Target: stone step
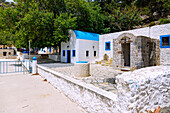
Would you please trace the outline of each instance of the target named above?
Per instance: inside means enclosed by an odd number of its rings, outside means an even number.
[[[130,67],[125,67],[121,68],[121,71],[130,71],[131,70]]]

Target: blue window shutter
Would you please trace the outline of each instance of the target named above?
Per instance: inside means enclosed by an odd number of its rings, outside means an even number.
[[[109,41],[107,42],[105,42],[105,49],[106,51],[110,51],[111,49],[111,42]]]
[[[160,48],[170,48],[170,35],[161,35],[160,38]],[[164,37],[168,37],[169,39],[169,45],[167,46],[163,46],[163,39]]]
[[[76,50],[72,50],[72,56],[75,57],[76,55]]]
[[[63,50],[63,56],[65,56],[65,50]]]
[[[49,47],[49,51],[51,54],[51,47]]]

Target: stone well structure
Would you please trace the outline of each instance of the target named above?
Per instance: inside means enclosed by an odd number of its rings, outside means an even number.
[[[159,46],[160,44],[159,40],[155,39],[152,39],[148,37],[144,36],[136,36],[131,33],[124,33],[118,36],[118,38],[114,39],[113,40],[113,68],[118,69],[125,68],[123,67],[128,67],[133,70],[134,69],[138,69],[144,67],[151,66],[155,66],[160,64],[160,51]]]

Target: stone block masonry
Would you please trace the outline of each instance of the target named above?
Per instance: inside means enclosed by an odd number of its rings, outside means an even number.
[[[145,68],[131,72],[124,73],[121,75],[117,77],[118,98],[118,103],[121,109],[122,109],[122,113],[148,113],[145,111],[149,111],[149,110],[153,111],[160,106],[161,108],[161,112],[159,113],[169,113],[170,111],[170,66],[158,66],[154,67],[151,67]]]

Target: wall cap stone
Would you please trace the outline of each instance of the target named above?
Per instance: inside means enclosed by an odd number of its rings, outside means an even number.
[[[54,75],[64,79],[72,83],[80,86],[89,90],[105,97],[114,101],[117,101],[117,95],[113,93],[105,91],[106,90],[101,89],[90,84],[88,84],[79,80],[77,80],[69,76],[65,75],[62,74],[48,68],[40,65],[36,65],[39,67],[37,68],[40,68],[45,71],[50,73],[54,74]]]

